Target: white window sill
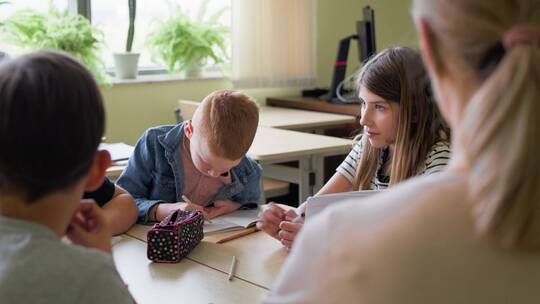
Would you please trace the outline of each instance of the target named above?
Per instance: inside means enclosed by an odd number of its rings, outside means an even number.
[[[163,74],[143,75],[139,75],[134,79],[118,79],[113,76],[110,76],[110,83],[114,86],[118,85],[135,84],[140,84],[161,83],[166,82],[189,81],[203,81],[225,79],[230,78],[222,73],[206,72],[208,73],[204,73],[199,77],[186,77],[181,75],[175,74]]]

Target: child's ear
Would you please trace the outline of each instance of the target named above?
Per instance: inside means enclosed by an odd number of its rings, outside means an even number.
[[[94,160],[89,173],[87,179],[85,187],[85,191],[93,191],[97,189],[102,185],[106,170],[108,169],[111,164],[111,156],[108,151],[104,150],[100,150],[96,152]]]
[[[189,120],[184,123],[184,131],[186,135],[187,138],[191,139],[193,132],[193,127],[192,122],[193,121]]]

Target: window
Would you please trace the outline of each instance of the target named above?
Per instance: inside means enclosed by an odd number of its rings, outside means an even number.
[[[139,62],[139,70],[164,70],[164,65],[153,60],[148,48],[145,47],[145,38],[150,31],[157,26],[157,23],[164,20],[174,13],[176,4],[183,10],[188,13],[194,20],[203,1],[201,0],[194,1],[178,0],[174,1],[166,0],[139,0],[137,3],[137,11],[135,27],[135,36],[132,51],[142,53]],[[92,23],[100,28],[104,33],[105,44],[104,49],[104,62],[108,68],[113,68],[113,63],[112,54],[116,52],[124,52],[126,47],[127,32],[129,23],[128,16],[128,6],[127,1],[91,0],[91,9]],[[230,0],[212,0],[208,2],[207,12],[207,16],[223,8],[231,8],[230,7]],[[231,14],[230,9],[227,9],[221,17],[219,22],[224,25],[230,27],[231,21]]]
[[[233,10],[234,18],[232,27],[233,47],[233,81],[234,87],[243,88],[282,87],[288,86],[307,87],[312,86],[316,79],[315,56],[315,25],[314,20],[316,5],[313,0],[234,0]]]
[[[125,52],[129,20],[128,15],[128,5],[127,0],[118,1],[102,0],[52,0],[52,5],[62,11],[67,9],[71,11],[78,12],[91,19],[92,24],[102,31],[104,35],[104,43],[102,51],[102,58],[108,71],[114,71],[113,52]],[[166,19],[174,13],[178,6],[194,20],[204,0],[187,1],[183,0],[138,0],[134,39],[132,51],[140,53],[139,70],[159,72],[165,72],[165,67],[157,58],[153,58],[145,44],[147,34],[158,25],[158,22]],[[16,0],[0,6],[0,21],[10,16],[17,11],[23,9],[32,9],[46,12],[49,6],[49,1],[37,0]],[[231,0],[211,0],[207,2],[206,17],[222,9],[226,9],[217,22],[230,28],[231,22]],[[2,50],[15,55],[19,51],[14,47],[2,45]]]
[[[227,56],[234,61],[225,64],[227,71],[232,67],[234,87],[311,86],[316,79],[315,58],[315,1],[309,0],[138,0],[134,40],[132,51],[140,53],[139,72],[145,74],[165,72],[165,65],[157,58],[153,58],[146,44],[146,36],[162,22],[174,15],[178,7],[195,21],[201,8],[207,6],[204,14],[207,18],[224,9],[218,20],[219,24],[231,29],[232,42],[227,40],[226,45],[234,44],[234,52],[229,48]],[[93,25],[103,32],[104,44],[102,48],[102,59],[108,71],[114,71],[113,53],[125,51],[129,20],[128,15],[128,0],[111,1],[107,0],[9,0],[9,4],[0,6],[0,21],[20,9],[30,8],[46,12],[50,3],[59,10],[67,10],[77,12],[90,19]],[[2,50],[12,53],[9,48],[2,45]],[[215,66],[213,71],[220,72],[220,67]],[[234,23],[230,16],[235,15]]]
[[[0,6],[0,22],[5,19],[9,18],[11,16],[16,12],[20,10],[29,9],[38,10],[36,11],[45,12],[49,9],[49,1],[37,0],[18,0],[16,1],[8,1],[7,3]],[[14,46],[7,44],[2,43],[0,50],[9,54],[16,54],[20,52],[20,49]],[[52,0],[50,3],[55,7],[60,10],[64,10],[68,9],[68,0]]]
[[[8,1],[8,3],[0,6],[0,21],[10,16],[14,13],[19,10],[26,9],[32,9],[40,11],[48,11],[49,5],[49,1],[38,0],[18,0],[14,1]],[[52,0],[51,2],[53,6],[61,10],[64,10],[68,8],[68,0]]]

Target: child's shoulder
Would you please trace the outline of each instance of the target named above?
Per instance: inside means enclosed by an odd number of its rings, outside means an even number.
[[[95,249],[89,249],[81,246],[68,244],[61,242],[48,242],[47,251],[51,253],[48,257],[42,256],[44,258],[49,260],[50,264],[56,264],[56,268],[69,272],[74,268],[81,273],[93,273],[95,269],[100,269],[109,268],[114,269],[113,261],[111,257]]]
[[[163,125],[150,128],[146,130],[139,140],[139,144],[142,144],[146,146],[163,145],[168,147],[173,148],[177,146],[179,141],[183,135],[183,123],[175,125]]]
[[[16,295],[19,302],[33,302],[38,300],[34,297],[50,294],[51,290],[62,290],[67,286],[71,286],[65,293],[55,296],[58,301],[67,303],[79,301],[81,296],[81,290],[87,290],[91,292],[99,292],[101,286],[114,286],[119,279],[116,273],[112,257],[98,251],[64,243],[56,239],[39,238],[18,247],[22,249],[15,255],[3,254],[0,259],[1,263],[20,265],[17,269],[10,267],[6,268],[2,271],[3,278],[0,283],[0,295],[3,288],[10,289],[9,295]],[[29,294],[24,293],[24,289],[19,289],[24,285],[32,286],[33,292]]]
[[[157,139],[159,136],[168,134],[169,132],[180,129],[182,128],[182,124],[177,124],[179,125],[162,125],[149,128],[146,130],[143,136],[144,137],[148,140],[149,139]]]
[[[450,144],[449,141],[445,140],[439,140],[433,144],[428,154],[428,159],[431,159],[443,156],[450,156],[451,152]]]
[[[20,265],[28,271],[19,270],[12,274],[6,274],[13,277],[13,281],[24,279],[25,273],[32,272],[35,274],[32,279],[38,281],[46,280],[48,276],[67,278],[73,283],[90,274],[95,274],[97,269],[103,270],[108,269],[114,270],[114,265],[111,257],[97,250],[87,249],[80,246],[67,244],[61,241],[50,231],[32,222],[4,219],[0,225],[4,225],[0,239],[0,248],[1,264],[5,263]],[[9,267],[3,270],[9,272]],[[24,277],[18,279],[20,274]],[[10,224],[13,227],[5,227]]]
[[[254,160],[247,156],[247,155],[242,158],[242,159],[240,163],[234,168],[237,173],[240,173],[245,176],[250,175],[254,173],[260,173],[262,170],[261,166]]]

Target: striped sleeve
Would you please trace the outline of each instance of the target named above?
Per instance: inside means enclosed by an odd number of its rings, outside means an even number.
[[[427,175],[442,171],[446,167],[450,160],[451,155],[451,151],[448,142],[444,141],[440,141],[435,144],[430,152],[427,157],[424,169],[422,173],[423,175]]]
[[[343,162],[339,165],[336,171],[342,175],[346,178],[352,183],[353,183],[355,175],[358,162],[362,154],[362,142],[360,139],[354,146]]]

